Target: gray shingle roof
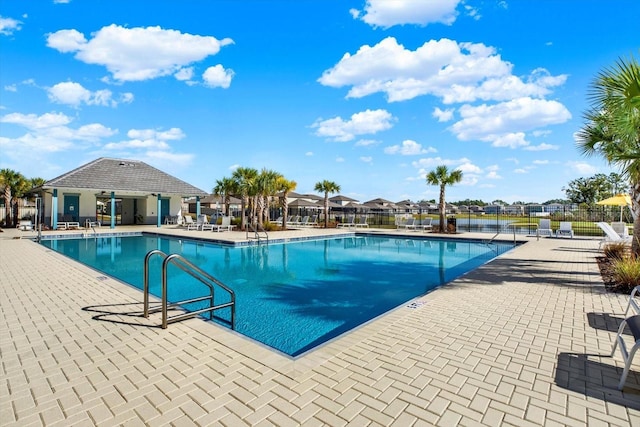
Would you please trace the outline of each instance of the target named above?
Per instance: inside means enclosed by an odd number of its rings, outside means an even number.
[[[106,158],[99,158],[47,182],[41,187],[46,188],[64,188],[87,189],[121,192],[142,192],[168,194],[178,194],[183,197],[194,196],[207,196],[206,192],[147,164],[141,161],[133,160]]]

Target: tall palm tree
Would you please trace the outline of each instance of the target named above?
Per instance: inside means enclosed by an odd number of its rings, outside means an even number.
[[[445,232],[445,216],[446,212],[445,193],[445,187],[448,185],[452,185],[460,182],[463,176],[462,171],[458,170],[449,171],[446,165],[440,165],[434,170],[428,173],[426,177],[427,184],[432,185],[440,185],[439,208],[439,214],[440,218],[439,225],[439,231],[443,233]]]
[[[230,199],[235,187],[234,188],[235,181],[231,178],[225,177],[219,180],[216,180],[216,184],[212,190],[213,194],[217,197],[221,197],[223,201],[225,212],[225,216],[230,216]]]
[[[254,195],[255,189],[255,181],[258,175],[258,171],[256,169],[244,167],[239,167],[233,172],[232,177],[234,181],[234,191],[235,195],[240,197],[242,202],[241,207],[241,213],[242,217],[241,222],[241,229],[245,229],[246,225],[246,209],[250,199]]]
[[[267,215],[271,198],[277,193],[276,186],[278,178],[283,176],[279,173],[272,170],[263,169],[258,176],[256,180],[257,188],[257,215],[259,224],[262,225]]]
[[[619,58],[615,66],[606,68],[599,73],[591,86],[589,96],[591,103],[590,109],[584,114],[586,123],[577,135],[577,145],[582,154],[589,156],[596,154],[603,156],[610,164],[620,167],[623,175],[628,178],[631,186],[632,209],[634,213],[634,238],[632,242],[632,251],[636,256],[640,254],[640,222],[640,67],[637,61],[632,58],[628,61]]]
[[[328,228],[329,208],[329,193],[335,193],[340,191],[340,187],[337,183],[327,180],[323,180],[315,184],[314,190],[320,192],[324,193],[324,223],[325,228]]]
[[[286,230],[286,226],[288,217],[288,194],[296,189],[297,184],[294,180],[289,180],[281,176],[276,183],[277,192],[281,192],[280,203],[282,210],[282,228]]]
[[[12,210],[14,197],[20,197],[28,185],[28,182],[24,176],[18,172],[6,168],[0,170],[0,187],[2,187],[4,191],[5,211],[5,226],[11,226],[15,225],[15,218],[12,219]]]

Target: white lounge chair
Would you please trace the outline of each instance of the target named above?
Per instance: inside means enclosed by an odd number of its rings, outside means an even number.
[[[356,226],[355,221],[355,215],[348,215],[346,221],[346,222],[337,224],[337,227],[342,228],[349,228],[354,227]]]
[[[214,231],[218,232],[225,231],[232,231],[235,226],[231,224],[231,217],[229,216],[223,216],[221,220],[221,224],[216,224],[212,226],[211,230]]]
[[[631,241],[631,236],[624,237],[624,238],[619,235],[611,226],[611,225],[605,222],[599,222],[595,224],[600,228],[601,228],[605,235],[604,239],[600,243],[601,246],[604,243],[617,243],[621,242],[623,243]]]
[[[539,221],[538,230],[538,235],[540,236],[544,236],[553,237],[554,234],[552,229],[551,228],[551,220],[549,219],[542,219]]]
[[[18,225],[17,228],[23,231],[33,231],[34,229],[33,225],[31,220],[20,220]]]
[[[358,228],[368,228],[367,218],[366,215],[361,215],[358,223],[355,223],[355,227]]]
[[[567,221],[563,221],[559,223],[559,228],[560,229],[556,230],[556,237],[559,237],[568,236],[572,238],[574,237],[574,233],[572,229],[572,223]]]
[[[206,215],[199,215],[197,218],[195,223],[192,221],[188,222],[187,226],[187,230],[200,230],[202,226],[206,222]]]
[[[629,233],[628,228],[625,222],[613,222],[612,221],[611,226],[618,235],[622,238],[627,238],[629,237]]]
[[[296,215],[287,220],[287,226],[295,226],[299,225],[300,221],[300,216],[298,215]]]
[[[406,220],[406,222],[397,224],[397,229],[415,230],[416,230],[416,222],[415,218],[411,217]]]
[[[615,341],[612,349],[611,356],[615,354],[616,347],[619,345],[621,350],[622,357],[625,363],[624,369],[618,386],[618,390],[622,390],[631,366],[634,357],[638,349],[640,349],[640,315],[633,315],[623,320],[619,327]],[[634,342],[630,349],[628,349],[623,336],[624,334],[625,327],[628,327],[633,337]]]
[[[421,220],[419,225],[416,225],[416,227],[422,229],[423,233],[424,232],[428,230],[431,231],[433,228],[432,223],[432,219],[433,218],[429,217]]]

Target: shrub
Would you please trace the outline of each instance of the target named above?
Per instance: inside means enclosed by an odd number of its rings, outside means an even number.
[[[621,286],[622,290],[626,290],[626,292],[630,292],[635,286],[640,285],[640,259],[635,257],[623,257],[613,262],[613,273],[615,277],[615,281]]]
[[[624,258],[627,251],[627,245],[622,242],[616,242],[614,243],[609,243],[605,245],[603,250],[606,257],[613,260],[620,260]]]

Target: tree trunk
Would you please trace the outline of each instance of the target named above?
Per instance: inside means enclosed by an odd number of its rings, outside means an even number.
[[[439,211],[440,221],[439,228],[441,233],[444,233],[446,230],[445,216],[446,216],[445,193],[445,186],[443,183],[440,188]]]
[[[632,208],[633,226],[632,251],[633,255],[637,257],[640,255],[640,182],[633,184],[632,187],[632,193],[631,195],[632,203],[631,210]]]

